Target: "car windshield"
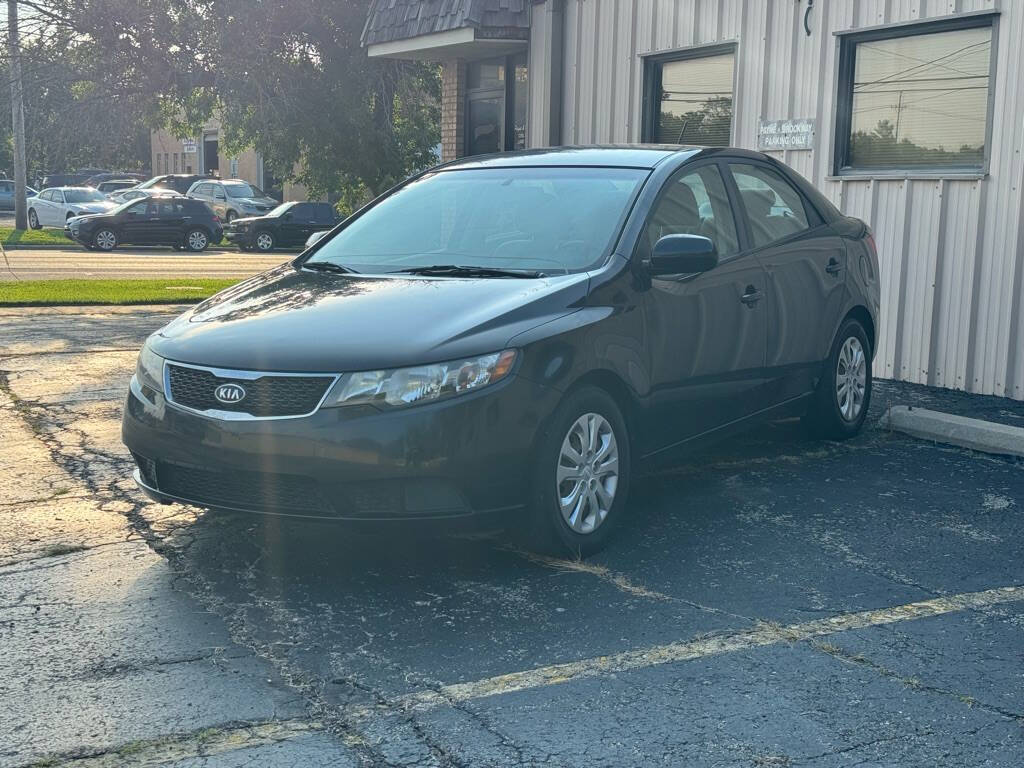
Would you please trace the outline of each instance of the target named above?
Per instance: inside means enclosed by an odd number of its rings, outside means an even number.
[[[94,189],[67,189],[65,192],[65,199],[67,203],[84,203],[102,201],[106,199],[102,193]]]
[[[287,202],[279,205],[270,211],[265,215],[269,216],[279,216],[294,206],[296,204],[293,202]]]
[[[308,263],[327,262],[350,267],[360,272],[391,272],[441,264],[560,273],[586,270],[599,262],[619,227],[631,200],[648,171],[628,168],[572,167],[501,168],[437,171],[408,184],[361,215],[321,247]]]
[[[228,196],[234,198],[244,198],[265,197],[266,195],[259,188],[244,182],[232,182],[228,183],[224,183],[223,186]]]

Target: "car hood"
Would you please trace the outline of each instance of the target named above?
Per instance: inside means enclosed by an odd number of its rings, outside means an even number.
[[[91,202],[89,203],[69,203],[68,207],[77,211],[86,211],[92,213],[103,213],[108,211],[115,207],[115,204],[108,202]]]
[[[225,290],[176,319],[149,340],[154,352],[168,359],[223,368],[282,371],[337,372],[391,368],[477,355],[503,349],[520,333],[578,309],[586,296],[589,277],[584,273],[535,279],[489,279],[316,273],[299,270],[289,263]]]
[[[257,205],[262,206],[268,206],[275,207],[280,203],[272,198],[230,198],[234,201],[242,205],[255,206]]]
[[[244,226],[259,221],[264,221],[271,217],[261,216],[251,216],[247,217],[237,217],[232,219],[232,223],[237,226]]]

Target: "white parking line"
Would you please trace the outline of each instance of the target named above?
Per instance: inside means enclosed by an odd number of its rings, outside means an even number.
[[[785,626],[769,623],[760,623],[752,628],[688,641],[668,644],[516,672],[471,682],[447,685],[435,690],[425,691],[400,697],[394,703],[410,711],[424,711],[452,704],[609,674],[692,660],[781,643],[793,643],[846,631],[892,624],[1024,600],[1024,586],[1009,586],[982,591],[943,597],[881,609],[837,615],[829,618]],[[362,715],[371,715],[373,711],[367,710]]]

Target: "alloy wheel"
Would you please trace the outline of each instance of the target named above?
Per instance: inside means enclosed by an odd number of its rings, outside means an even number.
[[[31,229],[38,229],[39,225],[38,218],[35,210],[30,210],[28,218],[29,220],[29,225]]]
[[[557,495],[563,521],[576,533],[588,534],[596,530],[607,517],[613,504],[619,480],[619,452],[615,434],[609,421],[599,414],[591,412],[580,416],[572,425],[562,442],[556,474]]]
[[[839,353],[835,380],[837,401],[841,417],[848,422],[853,422],[858,418],[863,407],[867,381],[866,358],[861,342],[855,337],[851,336],[844,341]]]
[[[206,234],[198,230],[194,230],[188,234],[188,244],[190,249],[194,251],[201,251],[207,246],[208,240]]]
[[[268,233],[264,232],[259,234],[256,239],[256,244],[259,250],[264,251],[268,251],[272,249],[274,244],[273,237]]]
[[[113,249],[116,245],[117,240],[115,234],[110,230],[105,229],[98,232],[95,237],[95,245],[102,250],[108,251]]]

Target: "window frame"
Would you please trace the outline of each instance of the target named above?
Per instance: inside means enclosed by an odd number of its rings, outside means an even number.
[[[957,178],[979,178],[987,176],[990,168],[994,114],[995,81],[997,74],[997,62],[1000,12],[988,10],[932,19],[835,32],[837,39],[837,57],[836,108],[833,117],[833,146],[831,168],[833,177],[876,178],[948,177]],[[862,43],[890,40],[943,32],[985,28],[991,28],[991,38],[984,152],[981,165],[930,165],[879,167],[860,167],[847,165],[851,140],[853,94],[857,46]]]
[[[524,49],[504,55],[475,59],[465,62],[465,77],[462,157],[470,157],[477,156],[468,154],[471,123],[470,118],[470,102],[477,100],[501,98],[501,147],[498,152],[515,151],[515,97],[516,87],[515,76],[516,62],[522,60],[525,64],[527,71],[526,89],[529,94],[529,53]],[[504,79],[503,84],[469,88],[469,68],[475,65],[499,62],[504,69]],[[530,103],[527,96],[527,111],[525,123],[528,132]],[[523,147],[528,149],[528,135]]]
[[[664,64],[680,61],[686,61],[729,54],[733,55],[733,74],[732,81],[733,110],[730,122],[728,146],[736,146],[736,108],[738,87],[739,55],[739,47],[737,41],[733,40],[645,54],[641,56],[643,63],[643,81],[641,127],[641,141],[645,143],[653,143],[657,123],[659,99],[654,96],[661,91],[662,71]]]

